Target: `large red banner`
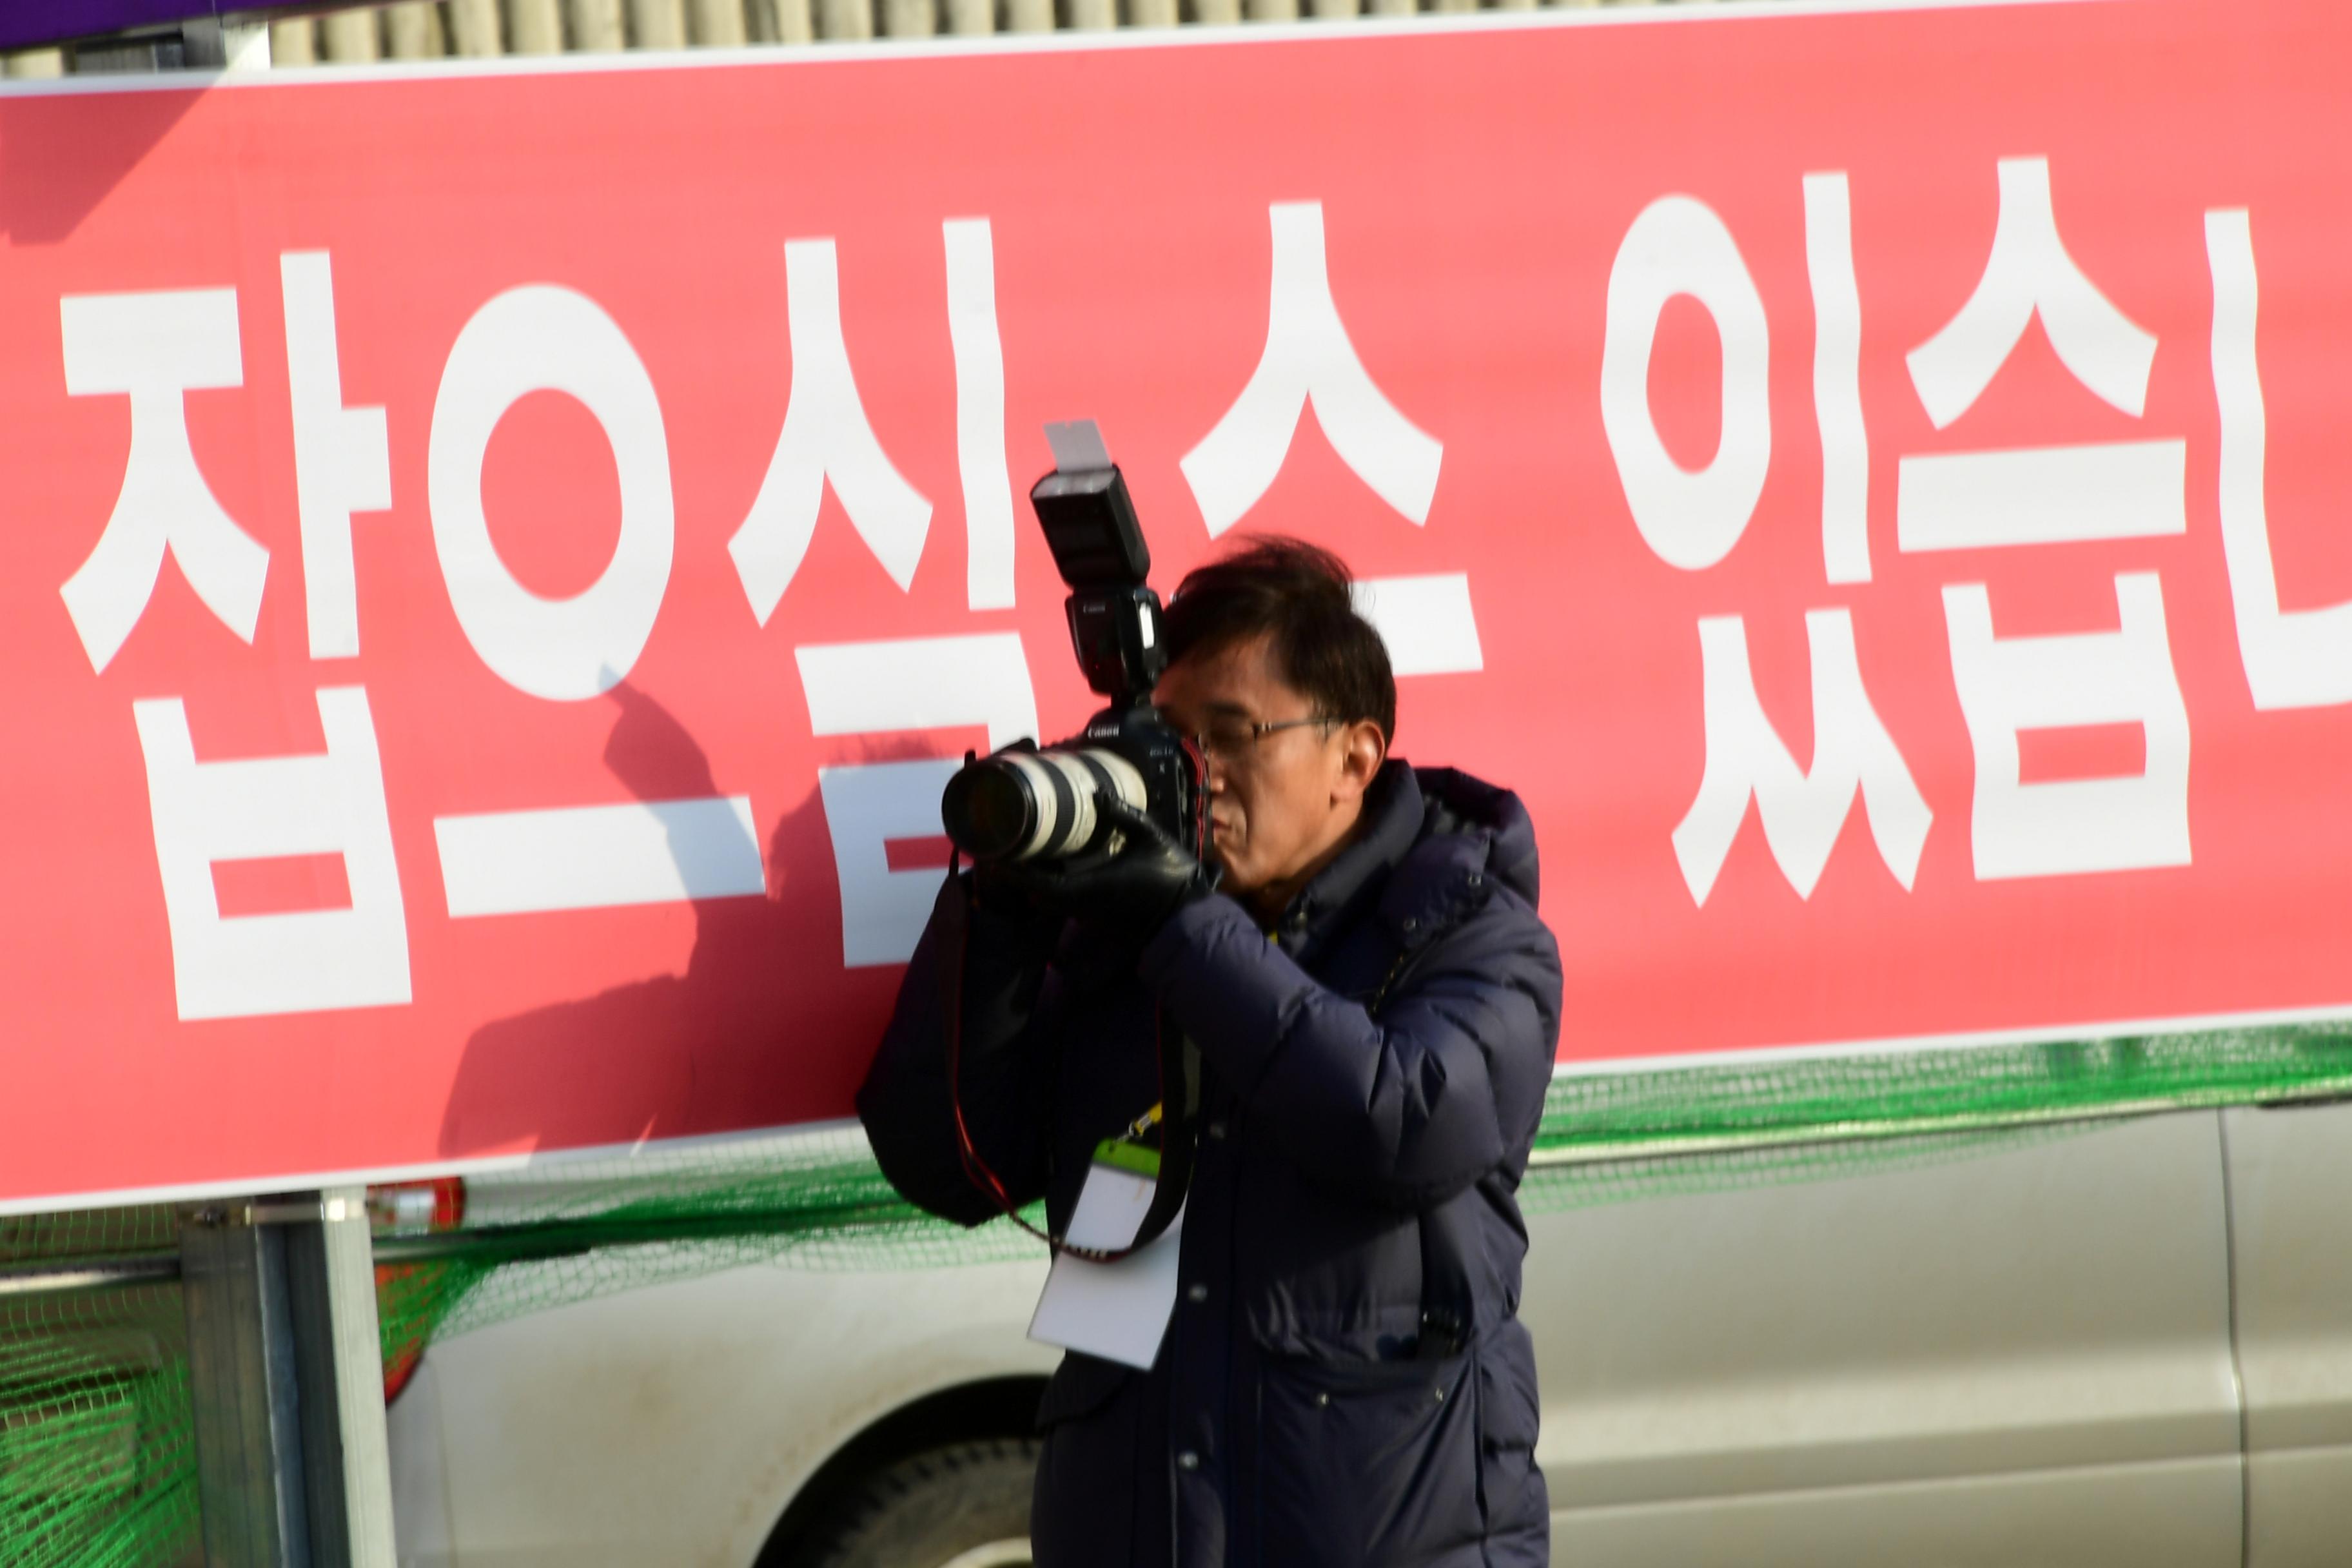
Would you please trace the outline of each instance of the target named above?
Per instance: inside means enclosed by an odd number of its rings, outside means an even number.
[[[1946,9],[1718,11],[649,64],[13,92],[0,99],[0,472],[5,475],[0,1205],[425,1166],[843,1116],[940,869],[937,788],[963,749],[1071,731],[1088,711],[1024,489],[1048,464],[1044,421],[1093,416],[1130,478],[1165,587],[1234,530],[1291,531],[1351,560],[1403,674],[1400,752],[1512,784],[1532,806],[1568,976],[1567,1066],[2333,1008],[2352,1003],[2352,822],[2340,781],[2352,748],[2352,451],[2342,440],[2352,19],[2319,1],[2089,0]]]

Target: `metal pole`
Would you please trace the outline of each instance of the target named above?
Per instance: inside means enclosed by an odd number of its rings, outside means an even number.
[[[182,1211],[181,1276],[186,1320],[205,1560],[211,1568],[394,1568],[389,1476],[372,1259],[362,1190],[351,1188],[270,1202],[210,1204]]]
[[[0,1265],[0,1299],[89,1291],[174,1282],[180,1276],[180,1260],[175,1255],[131,1255],[113,1258],[79,1258],[64,1261]]]
[[[299,1430],[299,1411],[282,1229],[252,1222],[250,1205],[212,1205],[183,1212],[181,1231],[184,1309],[187,1323],[205,1559],[211,1568],[310,1568]]]
[[[303,1459],[314,1568],[395,1568],[394,1522],[378,1306],[364,1189],[351,1186],[321,1193],[318,1218],[287,1226],[287,1264],[299,1382],[303,1396]]]

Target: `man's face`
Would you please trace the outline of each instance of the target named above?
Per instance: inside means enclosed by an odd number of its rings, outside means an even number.
[[[1168,668],[1155,689],[1155,702],[1171,723],[1185,734],[1208,736],[1211,850],[1225,869],[1225,889],[1246,900],[1279,905],[1329,858],[1355,825],[1364,794],[1386,751],[1379,728],[1367,720],[1347,724],[1331,721],[1277,674],[1267,639],[1260,637],[1190,656]],[[1252,725],[1288,725],[1257,735]]]

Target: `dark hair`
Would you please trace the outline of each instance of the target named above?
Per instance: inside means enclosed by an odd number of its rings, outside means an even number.
[[[1166,609],[1165,629],[1171,663],[1196,653],[1213,653],[1262,636],[1268,638],[1272,659],[1283,679],[1314,701],[1318,715],[1349,722],[1369,718],[1391,742],[1395,732],[1395,687],[1389,654],[1378,632],[1354,609],[1349,569],[1337,554],[1293,537],[1246,536],[1239,547],[1192,571],[1182,580]]]

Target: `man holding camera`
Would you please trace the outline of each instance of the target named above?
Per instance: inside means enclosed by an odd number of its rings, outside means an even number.
[[[1192,572],[1165,612],[1166,668],[1151,695],[1164,721],[1195,743],[1204,764],[1208,866],[1162,826],[1106,792],[1095,804],[1125,841],[1106,861],[990,863],[944,892],[857,1103],[882,1169],[911,1201],[968,1225],[1044,1196],[1054,1233],[1065,1234],[1099,1144],[1132,1131],[1169,1093],[1168,1053],[1182,1051],[1187,1069],[1165,1125],[1192,1151],[1171,1316],[1149,1372],[1071,1352],[1044,1396],[1032,1538],[1039,1568],[1235,1564],[1262,1568],[1537,1568],[1548,1563],[1549,1504],[1533,1453],[1538,1411],[1531,1342],[1516,1319],[1526,1235],[1515,1201],[1555,1058],[1562,988],[1557,945],[1537,914],[1537,853],[1530,821],[1516,796],[1457,773],[1391,760],[1395,685],[1381,637],[1352,608],[1347,568],[1327,551],[1268,538]]]

